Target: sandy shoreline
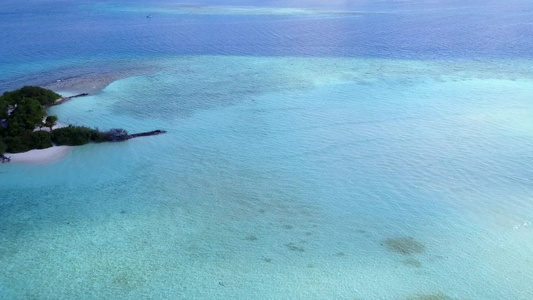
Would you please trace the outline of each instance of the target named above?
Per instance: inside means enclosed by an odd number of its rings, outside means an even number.
[[[71,146],[55,146],[51,148],[31,150],[26,152],[13,154],[9,153],[5,153],[5,157],[10,157],[12,163],[21,163],[40,164],[44,164],[53,162],[58,160],[64,157],[73,147]]]
[[[80,74],[78,69],[67,70],[65,74],[54,81],[43,84],[41,82],[40,86],[55,91],[68,92],[63,94],[63,96],[71,96],[82,93],[96,94],[113,82],[125,78],[129,77],[155,73],[161,69],[150,65],[139,65],[138,61],[130,62],[135,65],[126,66],[118,70],[112,71],[105,71],[100,73],[91,71],[85,71]]]

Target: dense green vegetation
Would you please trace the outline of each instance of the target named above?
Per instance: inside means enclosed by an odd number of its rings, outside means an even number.
[[[97,130],[79,126],[70,126],[63,128],[52,130],[57,121],[57,116],[47,116],[44,107],[46,105],[54,102],[62,96],[43,88],[30,86],[26,86],[18,90],[4,93],[0,98],[0,154],[7,152],[15,153],[28,151],[34,149],[44,149],[52,146],[52,142],[58,145],[82,145],[91,142],[102,142],[112,140],[111,132],[103,133]],[[43,126],[48,127],[50,132],[40,130]]]
[[[3,97],[0,97],[0,119],[6,119],[7,117],[7,113],[9,105],[7,101],[3,100]]]
[[[38,87],[26,86],[18,90],[4,93],[0,98],[0,158],[7,152],[13,153],[24,152],[34,149],[42,149],[51,147],[55,144],[75,146],[93,142],[97,143],[109,141],[124,141],[135,137],[159,134],[166,132],[161,130],[130,135],[126,130],[117,128],[104,132],[86,127],[70,125],[62,128],[52,129],[58,120],[57,116],[47,116],[44,106],[53,103],[62,96],[49,90]],[[50,130],[41,130],[46,126]]]
[[[36,132],[32,132],[31,137],[30,146],[34,149],[43,149],[47,148],[52,147],[52,142],[51,137],[49,133],[45,131],[34,131]]]
[[[8,136],[3,138],[6,145],[6,151],[13,153],[23,152],[28,151],[34,149],[42,149],[47,148],[52,146],[52,142],[49,133],[45,131],[37,131],[33,132],[25,132],[21,135],[17,136]]]
[[[74,126],[70,125],[70,126],[57,129],[53,130],[51,135],[52,141],[58,145],[69,145],[74,146],[86,144],[90,142],[102,142],[109,141],[108,135],[97,130],[86,127],[80,126]]]
[[[57,119],[55,116],[49,120],[48,124],[42,123],[46,116],[45,110],[43,106],[54,102],[62,96],[51,91],[40,87],[26,86],[18,90],[4,93],[0,98],[0,138],[5,149],[3,152],[12,152],[14,153],[27,151],[33,149],[41,149],[51,147],[52,143],[49,133],[44,131],[33,131],[37,128],[54,123]]]
[[[27,131],[32,131],[43,122],[43,119],[46,115],[45,111],[41,104],[40,104],[38,100],[30,98],[25,98],[18,101],[15,108],[7,118],[8,125],[7,132],[7,136],[18,136],[22,135]]]
[[[5,92],[0,98],[5,101],[10,105],[18,104],[21,99],[35,99],[39,101],[41,105],[45,105],[50,104],[62,97],[58,94],[50,90],[39,87],[33,86],[25,86],[18,90],[10,92]]]
[[[2,138],[0,136],[0,155],[2,155],[6,152],[7,148],[7,147]]]

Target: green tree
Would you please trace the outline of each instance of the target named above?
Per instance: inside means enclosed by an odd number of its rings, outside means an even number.
[[[41,105],[45,105],[50,104],[54,102],[62,96],[50,90],[39,87],[33,86],[25,86],[18,90],[4,93],[1,98],[9,104],[12,105],[20,103],[24,99],[28,98],[32,98],[38,100]]]
[[[47,116],[44,124],[45,126],[50,128],[50,130],[51,132],[54,125],[55,125],[58,119],[56,116]]]
[[[74,146],[88,144],[91,140],[91,133],[92,135],[91,129],[86,127],[76,126],[69,126],[53,130],[51,134],[53,142],[54,142],[58,145],[69,145]]]
[[[7,112],[9,105],[7,101],[2,98],[4,97],[0,97],[0,119],[6,119],[7,117]]]
[[[14,137],[15,136],[19,136],[23,134],[26,130],[23,125],[21,125],[17,119],[13,119],[9,121],[9,125],[7,131],[7,135],[10,136]]]
[[[18,111],[17,114],[23,114],[25,118],[25,125],[27,129],[32,130],[37,126],[42,123],[43,119],[46,115],[45,111],[41,104],[35,99],[30,98],[25,100],[17,107],[16,111]]]
[[[30,145],[32,149],[43,149],[47,148],[52,147],[52,143],[49,132],[44,131],[36,131],[31,133],[31,143]]]
[[[32,149],[31,144],[32,140],[31,133],[24,133],[23,135],[12,137],[12,136],[4,138],[4,142],[6,143],[7,147],[7,151],[11,153],[15,153],[24,152],[28,151]]]
[[[0,138],[0,155],[4,155],[4,153],[5,153],[7,149],[7,145],[4,142],[2,138]]]
[[[32,131],[41,124],[43,119],[47,115],[44,109],[38,101],[34,99],[29,98],[21,101],[14,110],[8,117],[8,129],[9,135],[15,136],[21,134],[18,126],[20,126],[23,130]],[[14,128],[10,128],[13,126]]]
[[[113,128],[115,129],[111,129],[105,133],[110,141],[121,141],[126,140],[128,136],[128,132],[126,130],[119,128]]]
[[[24,86],[24,87],[20,89],[20,95],[24,98],[30,98],[37,99],[41,105],[51,104],[61,97],[62,96],[50,90],[35,86]]]
[[[69,126],[53,130],[51,133],[51,137],[53,142],[58,145],[68,145],[73,146],[82,145],[86,144],[90,142],[100,142],[109,141],[108,136],[104,133],[97,130],[86,127],[80,126],[75,126],[69,125]]]

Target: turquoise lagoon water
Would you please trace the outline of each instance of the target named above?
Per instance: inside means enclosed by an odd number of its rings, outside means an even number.
[[[100,91],[50,109],[62,122],[103,128],[123,127],[132,132],[163,129],[169,133],[120,143],[94,144],[74,148],[61,160],[44,164],[8,164],[0,166],[0,299],[529,299],[533,298],[533,155],[533,62],[528,58],[445,58],[418,58],[305,55],[267,55],[156,53],[147,53],[122,55],[120,62],[108,57],[55,58],[63,68],[57,78],[67,78],[64,85],[55,82],[58,92],[73,93],[92,85],[105,87]],[[2,84],[7,87],[20,81],[20,70],[28,70],[29,81],[46,83],[59,66],[37,63],[8,63]],[[131,14],[131,8],[98,6],[108,13]],[[213,7],[198,16],[203,22],[211,21]],[[175,18],[175,11],[169,11],[168,18]]]

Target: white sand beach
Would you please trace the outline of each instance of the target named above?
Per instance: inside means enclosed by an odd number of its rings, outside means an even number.
[[[57,122],[56,123],[52,128],[52,130],[58,129],[60,128],[67,127],[68,125],[63,123]],[[42,131],[51,132],[50,128],[44,126],[40,128],[38,127],[37,126],[34,130],[34,132],[37,131]]]
[[[56,146],[44,149],[32,150],[27,152],[10,154],[12,153],[6,153],[5,156],[11,158],[11,163],[20,163],[43,164],[50,163],[58,160],[64,157],[73,147],[71,146]]]

